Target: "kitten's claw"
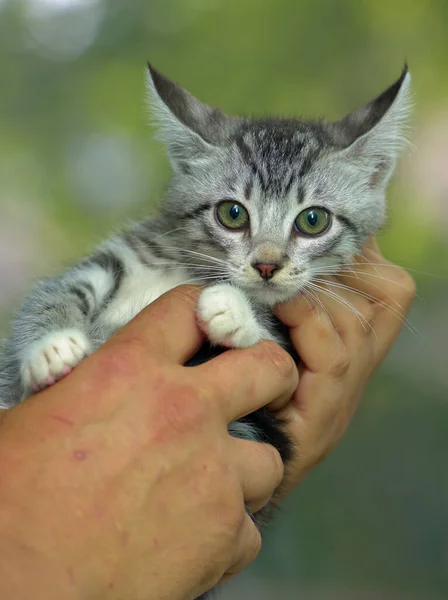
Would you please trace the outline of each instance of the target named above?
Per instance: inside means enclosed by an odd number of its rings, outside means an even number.
[[[228,284],[219,284],[207,288],[200,294],[197,310],[197,317],[200,325],[210,341],[215,344],[227,347],[240,348],[252,346],[262,339],[261,329],[255,317],[251,307],[246,297],[242,291]]]
[[[75,329],[65,329],[48,334],[33,344],[23,353],[22,358],[21,376],[24,389],[35,393],[55,383],[70,372],[91,350],[90,342],[82,331]]]

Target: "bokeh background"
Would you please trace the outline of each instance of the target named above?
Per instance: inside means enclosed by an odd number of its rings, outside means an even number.
[[[170,173],[162,146],[151,139],[145,100],[144,69],[146,59],[205,101],[232,113],[339,117],[370,99],[396,79],[406,58],[413,76],[415,96],[412,142],[400,164],[390,191],[389,222],[379,241],[386,257],[412,270],[419,292],[409,319],[414,327],[406,328],[368,389],[361,408],[339,448],[297,489],[269,528],[262,553],[256,563],[221,592],[222,599],[331,600],[432,600],[448,598],[448,57],[448,1],[439,0],[153,0],[0,0],[0,334],[6,334],[13,309],[36,278],[62,269],[127,220],[156,211]]]

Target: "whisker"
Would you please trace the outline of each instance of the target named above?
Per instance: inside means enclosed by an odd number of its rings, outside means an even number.
[[[415,273],[422,275],[445,279],[446,277],[445,275],[433,273],[425,272],[408,267],[402,266],[396,264],[388,263],[378,263],[364,262],[359,263],[355,263],[335,265],[322,266],[312,267],[313,271],[324,270],[330,270],[341,271],[345,269],[355,269],[359,266],[375,266],[391,268],[399,269],[403,269],[410,272]]]
[[[218,257],[213,257],[209,255],[195,251],[183,248],[174,247],[167,246],[163,246],[163,249],[167,249],[174,250],[188,254],[201,257],[207,261],[214,262],[220,264],[226,264],[228,263],[224,260],[216,258]]]
[[[349,291],[357,294],[373,302],[381,305],[384,304],[392,309],[393,307],[384,303],[385,302],[367,292],[353,288],[353,287],[346,285],[341,282],[336,282],[329,279],[325,279],[315,278],[312,280],[323,284],[327,284],[341,289],[345,289]],[[394,301],[398,308],[403,309],[403,308],[398,302]],[[381,289],[381,287],[374,284],[369,284],[379,289]],[[355,277],[346,276],[350,278],[354,278]]]
[[[218,281],[223,283],[230,280],[227,278],[225,278],[217,276],[208,276],[204,277],[200,277],[192,278],[181,282],[177,285],[185,285],[192,282],[199,282],[205,280],[213,280]]]
[[[181,230],[185,230],[187,228],[185,227],[180,227],[173,229],[166,232],[155,237],[152,241],[155,241],[167,235],[169,235],[175,232],[177,232]]]
[[[341,275],[345,277],[359,280],[361,278],[356,275],[362,275],[367,276],[388,282],[388,283],[392,283],[401,288],[407,290],[407,286],[401,283],[383,276],[374,273],[352,269],[346,270],[332,273],[323,271],[319,273],[319,275],[326,276],[330,276]],[[371,282],[368,284],[379,290],[383,291],[382,287]],[[417,294],[414,295],[425,302],[424,298]],[[384,295],[392,300],[392,298],[386,294]],[[400,304],[396,302],[397,306],[401,308]]]
[[[302,293],[310,309],[312,309],[312,305],[309,299],[309,293],[307,289],[305,287],[302,291]]]
[[[161,250],[173,250],[178,252],[192,255],[197,256],[206,261],[221,264],[227,265],[227,261],[203,253],[183,248],[172,246],[161,245]],[[147,244],[141,243],[143,244],[133,244],[130,248],[144,249],[151,250]],[[165,258],[169,260],[169,256]],[[155,257],[155,261],[158,259]],[[174,257],[173,260],[177,260]]]
[[[333,299],[353,312],[358,318],[365,332],[364,322],[368,328],[369,328],[376,334],[372,326],[362,314],[350,303],[346,300],[342,298],[335,293],[325,288],[320,285],[310,282],[308,285],[316,289],[322,293]]]
[[[323,303],[316,293],[315,294],[313,290],[307,289],[308,293],[310,294],[312,299],[314,299],[314,302],[318,304],[326,315],[327,315],[336,331],[338,330],[338,329],[329,310],[328,309]],[[320,316],[319,314],[318,319]]]
[[[362,297],[382,307],[402,321],[411,332],[416,335],[420,335],[420,333],[416,327],[398,310],[392,306],[374,296],[360,290],[357,290],[351,287],[344,284],[326,280],[318,279],[317,278],[312,281],[314,281],[335,287],[339,289],[345,289]],[[396,305],[402,308],[397,302]]]
[[[189,263],[177,263],[173,265],[173,263],[159,263],[155,264],[149,263],[150,264],[142,263],[145,266],[150,266],[156,269],[161,269],[165,271],[179,269],[188,267],[188,269],[198,269],[202,270],[220,272],[222,271],[222,267],[218,266],[210,265],[205,265]],[[165,268],[165,265],[168,265],[168,268]]]

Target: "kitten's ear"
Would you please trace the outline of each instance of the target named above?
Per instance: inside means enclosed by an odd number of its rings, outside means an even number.
[[[406,64],[398,80],[382,93],[364,107],[348,115],[336,123],[329,124],[329,129],[337,146],[345,146],[344,154],[347,159],[371,171],[369,175],[369,184],[371,188],[384,188],[387,184],[395,165],[396,157],[406,142],[405,133],[406,123],[412,108],[410,89],[411,78]]]
[[[161,74],[148,63],[148,84],[150,91],[150,104],[161,131],[162,137],[167,144],[170,157],[174,164],[193,161],[201,158],[212,150],[213,146],[217,146],[224,142],[230,133],[232,120],[218,109],[214,109],[198,100],[187,91]]]

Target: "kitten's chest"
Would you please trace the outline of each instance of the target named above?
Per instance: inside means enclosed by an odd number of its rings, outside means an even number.
[[[150,268],[138,265],[133,268],[123,279],[119,289],[114,297],[98,317],[99,324],[109,328],[114,331],[125,325],[142,310],[164,293],[188,280],[192,284],[191,278],[185,270],[181,268],[163,273],[161,269]]]

